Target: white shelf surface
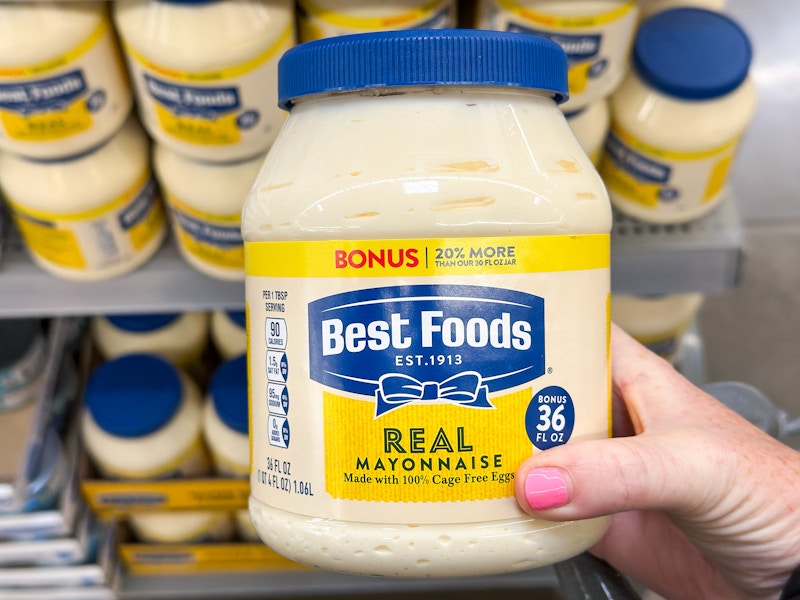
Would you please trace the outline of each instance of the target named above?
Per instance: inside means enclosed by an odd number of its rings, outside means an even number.
[[[118,278],[97,282],[78,282],[59,279],[43,271],[32,262],[22,247],[20,238],[11,235],[0,262],[0,317],[45,316],[169,312],[218,308],[240,310],[243,306],[243,283],[218,281],[195,271],[182,258],[170,238],[152,260],[135,272]],[[616,213],[612,241],[612,288],[615,293],[662,294],[695,291],[713,294],[721,292],[739,281],[743,253],[744,237],[735,202],[728,197],[715,212],[703,219],[688,224],[664,226],[643,224]]]

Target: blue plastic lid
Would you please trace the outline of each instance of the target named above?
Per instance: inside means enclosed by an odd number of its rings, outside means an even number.
[[[139,437],[153,433],[169,422],[179,408],[183,393],[181,381],[176,369],[166,361],[153,355],[132,354],[101,364],[93,373],[88,381],[85,396],[86,406],[97,425],[109,434],[127,438]]]
[[[493,31],[448,29],[444,30],[414,30],[379,32],[329,38],[301,44],[286,52],[279,63],[279,105],[288,111],[298,98],[313,94],[348,91],[359,89],[438,85],[445,86],[479,86],[529,88],[551,92],[559,103],[568,98],[566,55],[559,45],[541,37],[525,34]]]
[[[121,315],[113,315],[105,317],[115,326],[120,329],[131,332],[148,332],[156,330],[166,326],[170,324],[180,317],[179,313],[173,314]]]
[[[741,85],[747,76],[752,57],[752,47],[746,34],[739,25],[723,14],[696,8],[679,8],[656,14],[642,25],[635,40],[633,55],[633,64],[639,76],[648,84],[664,94],[687,100],[705,100],[723,96],[733,91]]]
[[[245,311],[227,311],[226,315],[227,314],[229,318],[243,329],[246,327],[245,315]]]
[[[249,429],[248,406],[248,395],[247,364],[245,354],[221,364],[215,373],[211,381],[210,390],[215,409],[220,418],[227,426],[240,433],[247,434]]]

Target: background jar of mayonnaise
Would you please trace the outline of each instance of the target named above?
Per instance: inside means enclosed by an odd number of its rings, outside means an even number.
[[[535,34],[551,39],[562,46],[569,59],[569,100],[561,107],[567,112],[573,112],[608,97],[620,83],[628,69],[631,44],[636,30],[638,11],[637,0],[479,0],[477,28]]]
[[[389,31],[321,40],[287,52],[280,65],[281,102],[291,113],[264,165],[243,212],[251,395],[251,518],[262,539],[290,558],[333,570],[407,577],[474,575],[527,569],[566,558],[592,545],[606,530],[606,518],[554,525],[523,514],[514,498],[514,473],[526,456],[571,440],[606,438],[609,432],[608,325],[610,207],[602,182],[572,133],[556,103],[567,91],[567,59],[560,47],[546,39],[500,31]]]
[[[111,137],[123,124],[132,107],[133,99],[116,38],[108,13],[108,2],[0,2],[0,148],[33,158],[55,159],[75,155],[99,144]]]
[[[92,336],[96,346],[103,358],[109,360],[131,354],[153,354],[161,357],[179,367],[190,367],[201,357],[209,337],[209,321],[207,313],[199,311],[183,313],[131,314],[96,316],[92,319]]]
[[[211,316],[211,337],[213,345],[223,360],[229,360],[241,354],[246,353],[247,346],[246,323],[246,316],[244,311],[231,311],[215,310]]]
[[[606,183],[613,204],[622,211],[641,220],[657,223],[680,223],[700,218],[718,205],[740,140],[752,118],[756,107],[756,89],[748,74],[752,53],[747,35],[732,19],[720,13],[694,8],[678,8],[657,14],[643,23],[636,37],[631,71],[611,99],[612,125],[600,170]]]
[[[128,0],[114,3],[114,18],[127,58],[143,124],[153,139],[187,156],[200,160],[225,162],[254,156],[267,150],[283,122],[284,116],[277,106],[277,62],[283,52],[294,44],[294,10],[292,0]]]
[[[639,0],[640,8],[640,19],[644,20],[657,13],[674,8],[685,7],[690,7],[703,8],[716,11],[722,11],[726,4],[726,0]]]
[[[184,373],[159,357],[145,354],[131,354],[101,364],[92,374],[86,386],[85,399],[86,408],[82,417],[81,430],[84,445],[95,466],[105,478],[128,480],[145,480],[203,476],[210,472],[210,463],[202,439],[203,400],[197,385]],[[233,529],[228,513],[216,511],[188,511],[184,512],[150,512],[131,515],[128,520],[140,540],[148,542],[184,542],[227,538]]]
[[[297,4],[298,10],[298,26],[300,41],[304,42],[319,39],[358,33],[403,29],[439,29],[455,27],[457,22],[457,0],[395,0],[388,2],[381,0],[299,0]]]
[[[603,100],[578,111],[565,113],[570,128],[595,167],[599,166],[605,141],[610,127],[610,110],[608,101]]]
[[[212,376],[208,397],[204,411],[204,436],[212,458],[215,472],[222,477],[247,478],[250,472],[250,451],[246,355],[240,355],[221,364]],[[253,541],[260,539],[252,524],[248,511],[244,509],[234,513],[237,531],[244,540]]]
[[[193,160],[157,143],[154,150],[154,168],[160,183],[165,203],[171,215],[173,229],[181,254],[190,265],[208,276],[224,280],[242,280],[244,276],[243,242],[240,228],[241,212],[250,187],[263,161],[263,154],[240,162],[226,163],[212,163]]]
[[[612,320],[626,332],[653,352],[675,364],[679,361],[681,345],[684,334],[688,331],[704,301],[704,296],[699,293],[686,293],[654,296],[612,295],[611,304]]]
[[[46,271],[62,278],[87,281],[105,279],[128,273],[141,265],[154,255],[166,235],[165,215],[150,168],[148,139],[138,124],[132,117],[109,142],[86,153],[58,161],[37,161],[10,154],[0,154],[0,183],[8,205],[33,260]]]

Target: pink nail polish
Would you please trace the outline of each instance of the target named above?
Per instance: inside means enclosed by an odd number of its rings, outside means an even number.
[[[552,468],[539,468],[529,471],[525,481],[525,494],[528,504],[535,510],[545,510],[560,507],[568,503],[569,499],[567,482],[559,469]]]

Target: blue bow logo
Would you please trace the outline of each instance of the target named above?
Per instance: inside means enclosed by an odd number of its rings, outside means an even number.
[[[488,387],[482,384],[482,379],[479,373],[472,371],[468,371],[449,377],[440,383],[434,382],[422,382],[412,377],[401,374],[384,374],[379,380],[376,392],[376,418],[396,408],[414,402],[426,402],[449,403],[472,408],[494,408],[488,398]]]

